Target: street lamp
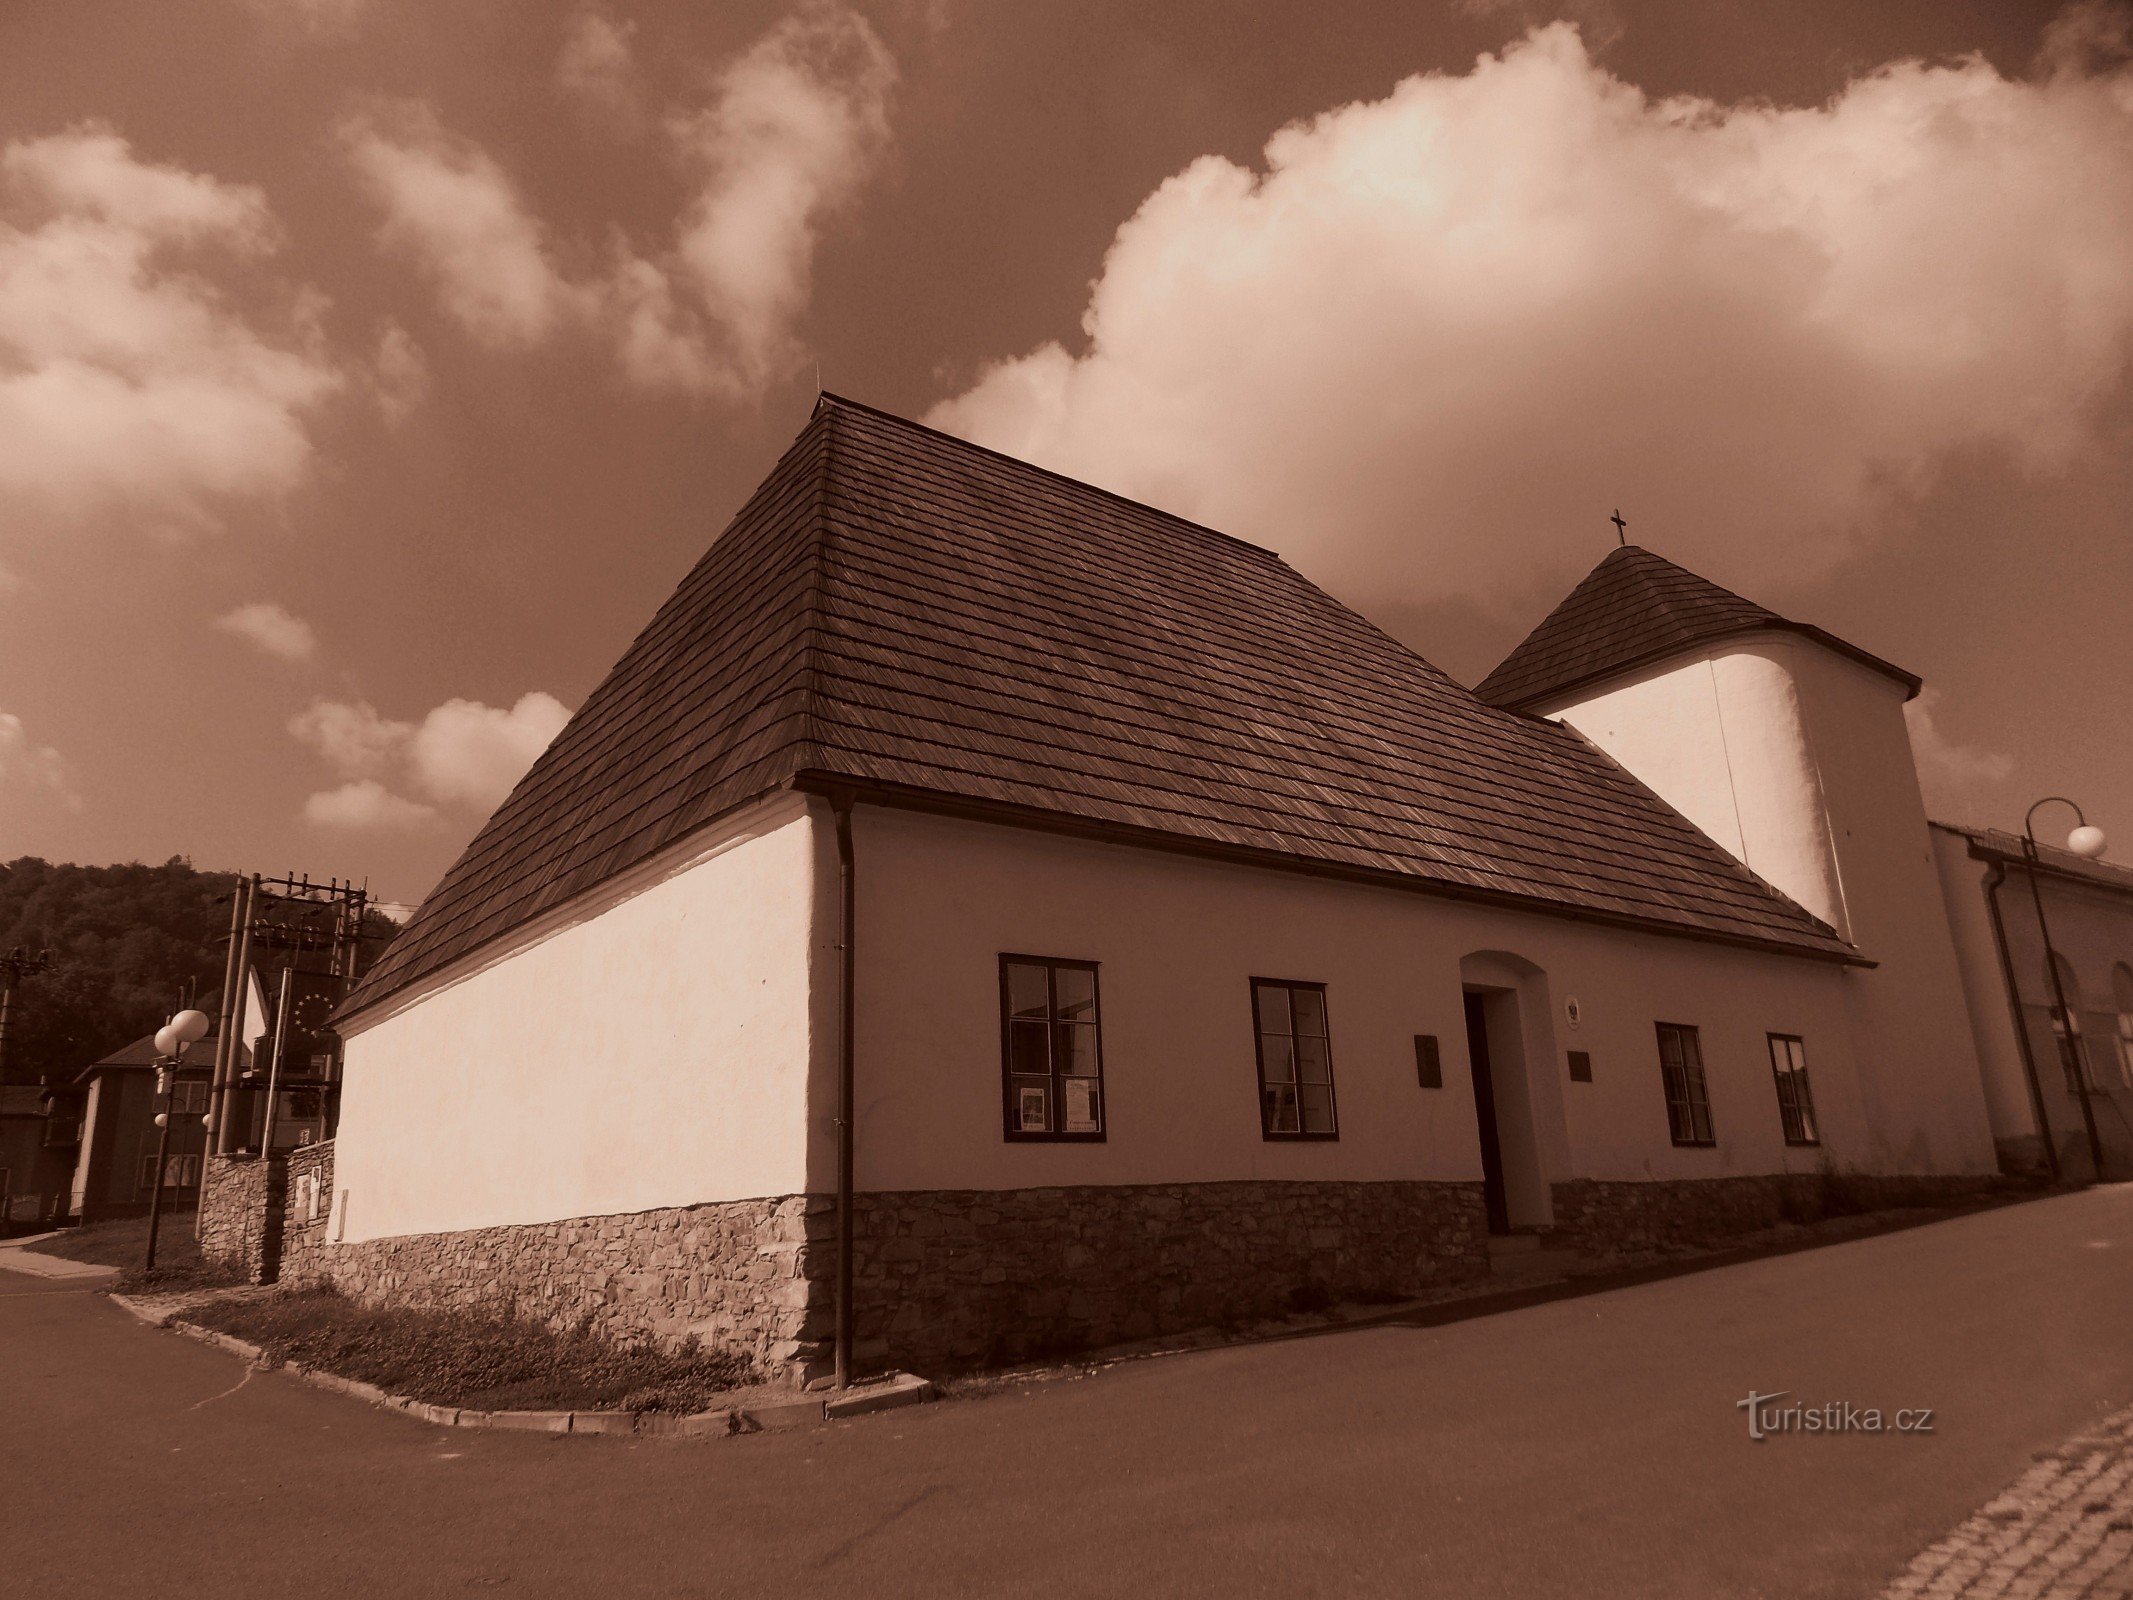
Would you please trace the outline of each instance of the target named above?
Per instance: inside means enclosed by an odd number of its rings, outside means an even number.
[[[2039,808],[2054,803],[2067,805],[2074,811],[2077,824],[2067,837],[2066,849],[2083,859],[2096,859],[2105,851],[2107,841],[2102,830],[2088,824],[2078,804],[2061,796],[2048,796],[2034,803],[2025,816],[2025,862],[2050,976],[2061,1048],[2072,1074],[2082,1112],[2095,1180],[2104,1178],[2102,1149],[2087,1080],[2087,1067],[2080,1054],[2078,1036],[2066,999],[2058,961],[2049,931],[2039,885],[2037,842],[2034,832],[2034,815]]]
[[[154,1119],[159,1131],[143,1273],[153,1270],[159,1227],[161,1201],[169,1143],[169,1096],[187,1048],[205,1036],[211,1024],[205,1014],[195,1009],[186,1009],[176,1014],[154,1036],[156,1050],[168,1060],[168,1065],[158,1066],[156,1092],[164,1101],[165,1109],[157,1113]]]

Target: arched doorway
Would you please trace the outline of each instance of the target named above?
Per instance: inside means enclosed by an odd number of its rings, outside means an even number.
[[[1490,1232],[1497,1234],[1550,1227],[1554,1221],[1551,1175],[1560,1171],[1567,1144],[1555,1056],[1552,1004],[1545,972],[1526,959],[1500,951],[1480,951],[1467,955],[1460,964],[1468,1046]]]

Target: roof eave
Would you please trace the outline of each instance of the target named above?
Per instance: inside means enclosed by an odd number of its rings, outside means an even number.
[[[2023,866],[2026,870],[2032,863],[2018,843],[2010,847],[1991,842],[1982,832],[1957,825],[1934,822],[1928,825],[1965,838],[1968,855],[1974,860]],[[2133,896],[2133,884],[2105,874],[2067,866],[2039,853],[2034,865],[2044,876],[2083,887]]]
[[[886,806],[1133,846],[1310,876],[1348,881],[1581,922],[1864,969],[1880,964],[1848,945],[1841,949],[1719,932],[1503,892],[1475,888],[1409,874],[1265,848],[1235,844],[1009,802],[981,799],[811,768],[796,774],[791,785],[803,793],[852,796]]]
[[[1537,714],[1533,708],[1561,701],[1564,696],[1671,658],[1691,654],[1703,645],[1756,633],[1777,632],[1803,636],[1901,685],[1907,702],[1916,697],[1923,687],[1923,679],[1814,625],[1777,618],[1711,631],[1691,641],[1659,647],[1595,671],[1584,673],[1508,700],[1488,700],[1499,709]],[[1474,692],[1485,700],[1486,678]]]

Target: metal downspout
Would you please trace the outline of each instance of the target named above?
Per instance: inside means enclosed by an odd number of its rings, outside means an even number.
[[[850,792],[844,790],[830,796],[835,819],[841,883],[841,962],[837,1120],[837,1263],[834,1347],[836,1389],[846,1389],[852,1377],[854,1272],[854,1116],[856,892]]]

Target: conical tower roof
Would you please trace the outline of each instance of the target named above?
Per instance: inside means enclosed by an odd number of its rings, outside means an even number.
[[[1612,551],[1474,690],[1479,698],[1505,708],[1532,709],[1617,673],[1679,654],[1719,637],[1774,629],[1802,634],[1905,685],[1908,695],[1918,692],[1918,678],[1822,630],[1786,618],[1637,545],[1623,545]]]

